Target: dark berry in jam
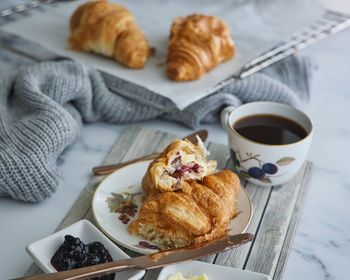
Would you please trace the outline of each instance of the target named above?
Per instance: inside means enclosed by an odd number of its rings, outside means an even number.
[[[93,242],[88,244],[84,244],[79,238],[71,236],[72,235],[66,235],[63,244],[60,246],[51,259],[51,263],[57,271],[61,271],[75,269],[88,266],[104,263],[113,261],[113,260],[110,254],[103,244],[99,242]],[[115,278],[115,274],[111,274],[92,279],[101,280],[112,280]]]

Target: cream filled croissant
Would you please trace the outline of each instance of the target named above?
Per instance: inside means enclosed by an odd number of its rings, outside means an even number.
[[[141,207],[138,218],[131,223],[128,228],[131,234],[138,235],[155,243],[162,249],[186,246],[216,239],[224,235],[226,231],[231,218],[238,214],[237,205],[237,198],[240,188],[240,182],[236,174],[228,170],[223,171],[207,176],[201,181],[193,181],[183,182],[184,186],[181,190],[158,193],[149,197]]]
[[[167,65],[167,74],[170,79],[177,81],[186,81],[199,79],[199,78],[219,64],[232,58],[235,53],[235,48],[230,33],[229,29],[225,22],[218,18],[213,16],[198,15],[194,14],[187,17],[179,17],[175,19],[172,25],[168,50]]]
[[[189,180],[200,180],[214,171],[216,167],[216,161],[206,159],[208,152],[200,138],[197,135],[198,142],[197,146],[186,139],[182,140],[178,139],[173,141],[149,166],[147,171],[142,180],[142,187],[145,193],[152,195],[156,193],[177,190],[181,188],[182,182]]]
[[[130,68],[143,68],[147,59],[150,54],[150,50],[145,36],[138,27],[132,14],[123,6],[110,3],[106,0],[99,0],[80,5],[71,17],[70,26],[71,34],[69,38],[69,42],[71,49],[79,51],[94,52],[114,59],[124,65]]]

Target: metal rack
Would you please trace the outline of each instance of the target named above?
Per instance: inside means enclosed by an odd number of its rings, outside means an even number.
[[[350,16],[348,15],[330,10],[326,10],[322,18],[318,20],[313,24],[299,33],[294,35],[287,41],[280,44],[265,52],[256,58],[247,63],[238,74],[235,78],[245,78],[277,62],[321,40],[350,26]]]

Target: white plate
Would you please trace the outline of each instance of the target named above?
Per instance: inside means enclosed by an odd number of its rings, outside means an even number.
[[[168,266],[162,269],[157,279],[158,280],[166,280],[178,272],[180,272],[186,277],[193,275],[200,275],[204,273],[208,276],[209,280],[231,280],[235,279],[240,280],[270,280],[270,277],[266,275],[249,271],[232,268],[203,262],[194,261],[187,262]]]
[[[124,192],[135,194],[134,198],[138,210],[141,203],[141,192],[142,192],[140,183],[146,171],[150,161],[143,161],[125,167],[114,172],[101,182],[94,195],[92,203],[92,210],[99,227],[114,241],[129,249],[140,253],[149,254],[158,251],[154,249],[150,249],[140,246],[140,242],[147,242],[148,244],[155,245],[139,237],[129,234],[127,227],[127,224],[123,224],[119,219],[120,214],[110,210],[107,200],[112,197],[112,193],[121,194]],[[230,232],[232,234],[236,234],[244,232],[250,221],[252,214],[252,206],[248,195],[242,187],[238,199],[238,206],[240,213],[237,217],[232,220],[229,226]],[[134,217],[135,218],[138,216],[137,212]]]
[[[49,273],[57,271],[51,264],[50,261],[52,257],[61,244],[63,243],[65,234],[80,238],[85,243],[97,241],[101,242],[105,246],[112,256],[113,260],[131,258],[97,229],[92,223],[87,220],[81,220],[47,237],[32,243],[26,247],[26,251],[43,271]],[[145,273],[145,270],[130,270],[117,273],[116,274],[115,280],[137,280],[142,278]]]

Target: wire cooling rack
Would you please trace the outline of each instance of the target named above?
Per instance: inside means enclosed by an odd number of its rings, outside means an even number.
[[[231,83],[233,79],[237,79],[238,78],[243,79],[297,52],[350,26],[350,15],[332,10],[326,10],[320,19],[300,32],[293,35],[289,40],[282,42],[245,64],[239,72],[221,83],[220,85]],[[71,1],[73,0],[30,0],[25,2],[0,11],[0,19],[8,18],[13,15],[22,13],[32,9],[38,8],[43,5],[53,4],[58,2]]]
[[[350,26],[350,16],[346,14],[330,10],[326,10],[321,19],[317,20],[315,23],[298,33],[294,35],[287,41],[281,43],[252,60],[243,66],[242,70],[238,74],[238,78],[245,78],[299,51],[317,42]]]

